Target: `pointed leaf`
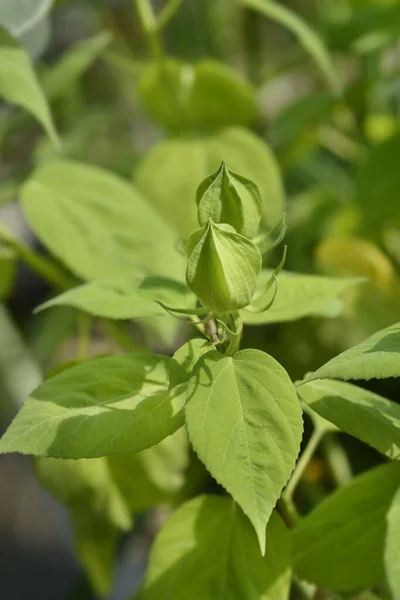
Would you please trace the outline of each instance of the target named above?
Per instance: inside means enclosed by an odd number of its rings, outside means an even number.
[[[36,461],[36,471],[43,485],[61,502],[67,507],[75,540],[76,551],[94,589],[99,595],[104,596],[110,592],[116,561],[117,545],[122,532],[130,529],[132,521],[129,509],[115,481],[105,458],[73,461],[48,458],[41,458]]]
[[[250,313],[243,310],[242,317],[245,324],[254,325],[291,321],[310,316],[336,317],[340,313],[343,307],[341,296],[350,288],[365,281],[361,278],[349,278],[327,277],[312,275],[306,275],[282,271],[278,278],[278,291],[274,303],[270,309],[261,313]],[[258,288],[262,289],[273,274],[273,270],[264,270],[259,280]]]
[[[374,334],[363,342],[349,349],[332,359],[318,370],[307,377],[304,381],[329,378],[333,379],[354,380],[362,379],[367,380],[374,378],[380,379],[400,376],[400,322],[393,325]]]
[[[186,379],[186,372],[172,359],[155,355],[134,354],[95,359],[66,370],[46,381],[29,397],[0,442],[0,453],[14,452],[59,458],[91,458],[142,450],[155,445],[181,427],[184,422],[183,408],[186,384],[179,385]]]
[[[289,595],[291,537],[277,514],[273,514],[269,523],[266,536],[266,557],[260,556],[256,537],[247,519],[236,504],[229,498],[209,495],[198,497],[181,506],[164,526],[157,538],[151,554],[149,568],[140,598],[144,600],[159,598],[165,600],[209,600],[217,597],[221,600],[287,600]]]
[[[274,20],[286,27],[297,37],[299,42],[303,47],[312,57],[324,75],[328,84],[334,93],[340,93],[340,83],[328,50],[320,36],[303,20],[297,14],[281,4],[273,0],[241,0],[242,5],[259,12],[265,16]]]
[[[35,232],[53,254],[59,258],[77,275],[85,280],[102,279],[106,280],[124,276],[147,274],[161,275],[178,279],[183,276],[184,260],[176,250],[176,238],[170,229],[130,184],[104,170],[70,161],[55,161],[38,168],[22,189],[22,204],[25,215]]]
[[[295,531],[294,540],[294,567],[299,576],[320,586],[339,591],[353,591],[370,588],[384,579],[383,555],[386,532],[386,514],[396,491],[400,484],[400,463],[394,462],[376,468],[354,479],[346,486],[335,492],[314,509],[311,514],[301,520]]]
[[[335,424],[338,428],[375,448],[383,454],[392,459],[400,459],[400,405],[390,401],[377,394],[348,383],[330,380],[320,380],[301,385],[298,389],[298,393],[311,409],[325,419]]]
[[[58,146],[58,138],[47,102],[38,82],[31,63],[28,56],[25,51],[12,36],[0,27],[0,98],[4,98],[8,102],[23,107],[29,112],[43,125],[54,144]]]
[[[385,547],[384,557],[386,574],[391,592],[392,592],[393,600],[400,600],[400,513],[400,485],[399,488],[395,494],[387,516],[387,533]]]
[[[196,301],[185,284],[159,277],[148,277],[141,280],[134,281],[124,280],[109,282],[94,281],[71,289],[42,304],[38,310],[42,310],[56,306],[71,306],[95,316],[113,319],[140,319],[166,315],[165,311],[158,302],[173,306],[189,306],[189,300]]]
[[[188,387],[188,402],[186,406],[186,418],[190,439],[199,457],[216,480],[227,489],[250,519],[256,531],[262,552],[265,552],[265,529],[276,502],[294,467],[299,451],[303,427],[301,407],[293,385],[283,367],[267,354],[257,350],[244,350],[231,357],[225,357],[215,351],[208,353],[197,363]]]

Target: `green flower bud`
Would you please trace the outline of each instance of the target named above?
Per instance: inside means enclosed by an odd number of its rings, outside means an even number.
[[[249,238],[253,238],[258,232],[262,215],[262,200],[261,193],[257,185],[250,180],[229,169],[224,161],[216,173],[206,178],[200,185],[197,192],[198,215],[199,225],[204,226],[210,218],[216,223],[225,223],[231,225],[239,233]]]
[[[235,231],[231,226],[223,224],[216,224],[210,219],[201,229],[193,233],[188,242],[189,258],[186,275],[188,285],[205,307],[216,313],[222,314],[235,311],[249,305],[255,292],[257,279],[261,269],[262,259],[259,249],[249,240]]]

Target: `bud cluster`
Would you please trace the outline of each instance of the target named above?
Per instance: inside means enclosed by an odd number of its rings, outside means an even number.
[[[259,249],[253,240],[259,231],[262,214],[262,200],[260,190],[255,183],[233,171],[223,162],[218,171],[204,180],[199,186],[197,194],[198,220],[201,227],[190,236],[188,243],[188,251],[189,257],[186,275],[188,285],[204,306],[216,314],[225,314],[244,308],[250,304],[255,292],[257,280],[262,267],[262,257]]]

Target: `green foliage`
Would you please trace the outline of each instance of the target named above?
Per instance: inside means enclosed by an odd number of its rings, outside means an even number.
[[[329,53],[323,41],[315,31],[295,13],[284,6],[273,0],[240,0],[241,4],[246,7],[259,12],[269,18],[273,19],[287,28],[297,37],[300,43],[304,48],[312,57],[324,75],[329,86],[337,94],[340,90],[340,84]]]
[[[400,405],[390,401],[377,394],[350,384],[339,381],[327,380],[318,380],[299,386],[298,391],[300,396],[312,410],[335,425],[343,431],[358,438],[392,459],[400,459]]]
[[[309,316],[336,317],[343,309],[342,297],[347,290],[364,281],[362,279],[350,278],[339,278],[305,275],[282,271],[278,279],[278,292],[275,302],[269,310],[259,313],[242,312],[243,319],[246,324],[255,325],[266,323],[273,323],[297,320]],[[271,270],[263,270],[259,282],[259,288],[265,285],[270,279],[273,273]]]
[[[57,161],[39,167],[24,185],[21,192],[22,207],[30,224],[43,243],[78,276],[85,280],[110,279],[125,275],[163,275],[179,279],[182,275],[184,262],[175,249],[176,239],[169,228],[131,185],[112,174],[97,168],[67,161]]]
[[[93,458],[128,452],[137,452],[155,445],[181,427],[184,422],[183,408],[185,397],[185,371],[174,361],[166,357],[141,354],[127,355],[95,359],[63,371],[41,385],[28,399],[0,443],[0,452],[14,452],[59,458]]]
[[[257,115],[256,91],[232,69],[216,61],[204,60],[194,65],[186,64],[181,61],[168,59],[160,64],[152,64],[143,74],[138,85],[142,101],[150,116],[162,126],[170,130],[195,129],[211,129],[236,125],[250,125]]]
[[[12,288],[15,276],[16,266],[16,257],[14,252],[11,249],[0,247],[0,300],[4,299],[8,295]]]
[[[55,497],[67,507],[74,535],[77,554],[88,573],[94,589],[99,595],[104,596],[110,592],[113,579],[117,546],[121,533],[130,529],[132,522],[129,509],[115,481],[111,470],[105,458],[99,458],[91,460],[61,460],[50,458],[41,458],[36,460],[36,470],[41,481]]]
[[[334,379],[352,380],[363,379],[368,380],[374,378],[379,379],[400,376],[400,363],[399,359],[400,347],[400,324],[397,323],[385,329],[379,331],[363,342],[344,352],[331,360],[306,378],[306,381],[329,378]]]
[[[387,515],[387,533],[384,556],[385,564],[386,574],[393,597],[393,600],[398,600],[400,597],[400,549],[399,545],[400,533],[400,486],[395,495]]]
[[[19,37],[31,31],[49,11],[54,0],[37,0],[29,2],[25,0],[2,0],[0,7],[0,24],[8,30],[14,35]]]
[[[382,581],[384,576],[383,554],[386,532],[386,515],[394,495],[400,484],[400,465],[396,462],[376,468],[354,479],[350,484],[335,492],[314,509],[310,515],[301,520],[294,536],[294,569],[300,576],[319,585],[338,591],[355,591],[368,588]]]
[[[269,227],[276,225],[282,216],[284,204],[284,193],[280,173],[276,160],[268,146],[258,137],[249,131],[236,127],[221,130],[215,133],[172,137],[162,141],[154,146],[134,171],[134,181],[139,190],[149,199],[168,223],[174,224],[180,235],[187,237],[197,226],[197,212],[194,200],[199,183],[212,172],[217,170],[224,159],[230,168],[256,183],[260,188],[263,199],[263,221]]]
[[[265,553],[265,529],[273,509],[283,487],[287,482],[293,470],[299,451],[303,428],[300,405],[293,386],[285,370],[273,358],[262,352],[254,350],[243,350],[232,357],[224,357],[215,351],[207,354],[197,363],[189,383],[186,416],[190,439],[198,455],[217,481],[226,488],[250,519],[256,531],[263,556]]]
[[[191,598],[206,600],[216,597],[226,600],[287,600],[289,592],[291,537],[277,514],[273,514],[269,523],[266,536],[266,552],[264,557],[260,556],[256,537],[248,521],[235,503],[231,499],[215,496],[201,496],[181,506],[163,528],[157,538],[151,554],[149,568],[140,598],[146,600],[157,598],[184,600]]]
[[[8,102],[22,107],[32,114],[43,126],[54,144],[58,146],[58,138],[47,101],[40,87],[31,63],[25,51],[11,35],[4,29],[0,28],[0,97],[4,99]]]

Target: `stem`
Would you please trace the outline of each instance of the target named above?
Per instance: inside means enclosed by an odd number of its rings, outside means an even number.
[[[146,35],[149,47],[154,58],[158,60],[162,58],[164,54],[163,48],[160,40],[157,20],[151,4],[151,0],[136,0],[136,7],[143,30]]]
[[[315,427],[306,447],[297,463],[296,467],[289,482],[286,487],[284,494],[285,498],[291,500],[295,490],[304,473],[305,470],[312,457],[324,434],[323,428]]]
[[[11,232],[0,222],[0,242],[13,250],[19,258],[29,266],[43,279],[56,288],[67,289],[73,286],[73,281],[55,264],[49,259],[38,254],[27,246],[16,240]]]
[[[78,342],[77,355],[78,359],[83,361],[88,359],[89,355],[91,336],[91,332],[92,318],[88,315],[84,313],[80,313],[78,320]]]
[[[295,506],[290,499],[285,498],[282,494],[280,499],[277,501],[276,508],[282,519],[288,528],[289,529],[293,529],[296,527],[299,517],[299,515]]]
[[[352,470],[346,454],[341,444],[334,434],[330,434],[324,439],[323,446],[324,454],[333,478],[337,487],[341,487],[350,481],[352,477]]]
[[[160,13],[157,20],[157,27],[158,33],[162,31],[173,17],[180,7],[183,0],[170,0],[163,8]]]
[[[232,356],[236,353],[238,349],[240,344],[243,327],[243,323],[239,312],[235,313],[232,313],[231,317],[233,322],[233,331],[231,331],[227,328],[231,335],[228,347],[225,352],[225,356]]]

